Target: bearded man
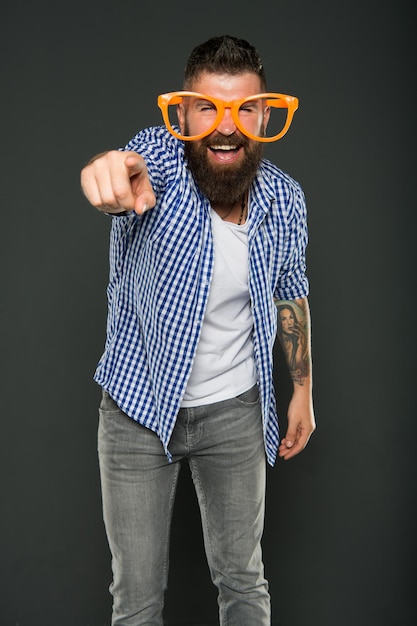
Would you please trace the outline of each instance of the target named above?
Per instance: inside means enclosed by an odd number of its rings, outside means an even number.
[[[200,507],[206,552],[213,583],[217,586],[220,625],[261,626],[270,625],[270,597],[264,573],[261,546],[264,519],[266,462],[274,466],[277,455],[287,460],[304,449],[314,429],[310,350],[306,350],[304,375],[293,372],[294,390],[288,409],[288,426],[284,437],[279,441],[272,367],[272,350],[277,330],[277,305],[295,305],[304,346],[310,346],[308,283],[304,270],[307,232],[304,196],[299,184],[262,156],[262,143],[279,139],[288,129],[298,99],[278,93],[267,93],[264,69],[256,49],[247,41],[229,36],[214,37],[193,49],[185,69],[183,91],[162,94],[158,100],[166,125],[142,130],[122,149],[95,156],[81,172],[82,189],[93,206],[112,216],[107,341],[94,378],[102,388],[98,442],[105,526],[112,555],[113,626],[163,625],[164,594],[167,584],[170,523],[179,470],[183,459],[189,463]],[[282,128],[270,130],[271,117],[284,112]]]

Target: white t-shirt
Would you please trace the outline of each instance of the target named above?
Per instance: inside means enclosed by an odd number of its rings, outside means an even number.
[[[211,218],[214,243],[214,265],[212,281],[205,316],[192,370],[181,406],[186,407],[209,404],[234,397],[251,388],[256,382],[256,376],[252,338],[253,323],[248,286],[248,251],[247,222],[240,226],[223,220],[211,209]]]

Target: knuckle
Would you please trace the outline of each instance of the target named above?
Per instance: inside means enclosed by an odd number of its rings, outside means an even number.
[[[100,201],[100,206],[106,208],[114,208],[118,206],[117,200],[116,200],[114,196],[108,195],[103,195]]]
[[[114,197],[119,203],[123,203],[125,201],[129,200],[129,199],[131,195],[130,187],[129,189],[126,185],[120,184],[115,184],[113,188],[114,196]]]

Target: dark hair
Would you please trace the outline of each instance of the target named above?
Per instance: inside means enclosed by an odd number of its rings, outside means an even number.
[[[198,78],[202,72],[234,74],[239,74],[245,72],[252,72],[259,76],[261,83],[261,89],[266,91],[266,81],[264,69],[259,54],[255,48],[246,40],[227,35],[213,37],[193,49],[188,59],[184,74],[184,88],[189,89],[193,81]]]
[[[294,319],[296,324],[300,324],[295,311],[292,305],[284,304],[277,306],[278,316],[278,323],[277,332],[279,337],[283,337],[283,332],[281,323],[280,322],[280,315],[281,311],[285,310],[289,310],[292,315]],[[295,334],[293,340],[296,341],[296,337]]]

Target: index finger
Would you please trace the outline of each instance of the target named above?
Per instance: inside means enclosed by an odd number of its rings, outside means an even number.
[[[131,187],[134,200],[134,209],[137,214],[142,214],[147,210],[154,207],[156,203],[156,197],[150,182],[146,163],[140,155],[129,154],[125,161],[125,165],[128,171],[129,176],[131,180]]]

